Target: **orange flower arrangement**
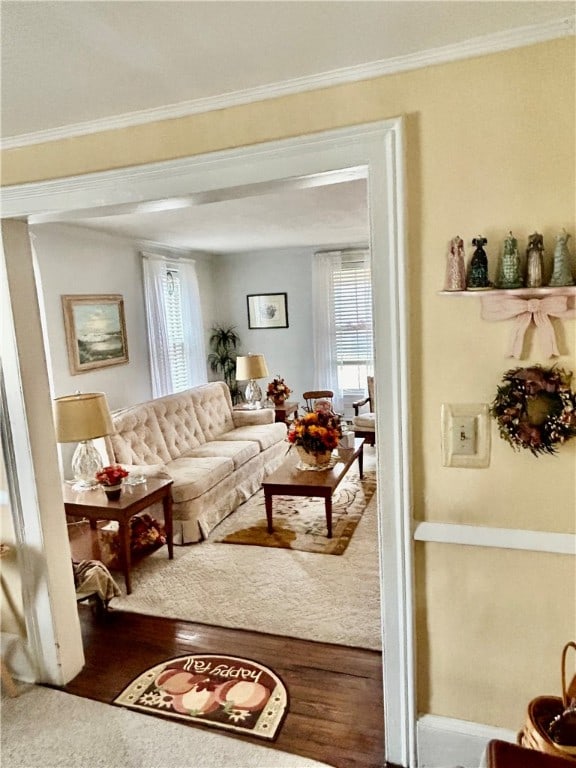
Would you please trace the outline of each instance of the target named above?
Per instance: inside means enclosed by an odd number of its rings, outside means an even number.
[[[290,427],[287,438],[290,443],[304,448],[307,452],[312,453],[331,451],[337,447],[342,434],[339,417],[331,412],[314,412],[306,413],[303,417],[294,420]]]
[[[288,399],[289,395],[291,394],[291,390],[285,382],[280,376],[276,376],[267,386],[267,396],[274,401],[282,402]]]

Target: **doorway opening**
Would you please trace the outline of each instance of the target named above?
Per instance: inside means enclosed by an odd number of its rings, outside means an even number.
[[[27,185],[27,189],[4,190],[4,217],[27,216],[31,225],[47,220],[47,211],[93,208],[95,204],[144,206],[158,200],[158,185],[160,178],[171,199],[192,194],[214,194],[223,189],[291,178],[305,178],[342,169],[363,167],[367,178],[373,266],[373,283],[379,298],[374,312],[376,398],[379,403],[379,472],[386,466],[386,477],[379,475],[379,537],[380,545],[383,637],[386,672],[384,677],[386,759],[405,766],[415,753],[410,516],[410,486],[408,468],[408,419],[404,267],[403,244],[402,126],[400,119],[249,148],[136,169],[95,174],[88,178],[71,180],[68,190],[63,193],[64,182]],[[18,270],[14,255],[4,250],[9,270]],[[31,442],[35,439],[33,423],[28,425]],[[59,552],[47,552],[47,557],[57,557]]]

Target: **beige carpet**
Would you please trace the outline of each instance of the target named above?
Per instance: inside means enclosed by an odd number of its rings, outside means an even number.
[[[231,627],[377,650],[381,649],[380,626],[379,564],[377,536],[376,498],[374,493],[345,552],[340,557],[327,557],[313,553],[286,549],[216,543],[218,528],[209,540],[200,544],[174,548],[174,560],[168,561],[165,546],[141,561],[132,570],[132,595],[126,596],[122,578],[117,578],[123,594],[111,601],[112,608],[221,626]],[[365,449],[365,470],[374,469],[374,449]]]
[[[264,495],[262,489],[221,523],[213,534],[212,541],[226,543],[286,548],[322,554],[340,555],[345,552],[366,508],[376,489],[375,471],[367,471],[361,480],[354,466],[343,479],[332,497],[332,538],[327,538],[327,525],[324,499],[311,497],[273,496],[273,532],[268,534]]]
[[[330,768],[324,763],[276,750],[266,746],[232,738],[228,735],[185,726],[172,722],[40,686],[22,686],[21,696],[13,699],[2,698],[2,735],[0,751],[2,768]]]

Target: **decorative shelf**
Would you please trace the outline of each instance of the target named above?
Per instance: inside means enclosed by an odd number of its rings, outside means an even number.
[[[524,298],[535,298],[553,295],[558,296],[562,295],[571,296],[576,296],[576,286],[565,286],[557,287],[545,286],[547,287],[533,288],[503,289],[493,288],[482,290],[448,291],[443,290],[436,292],[442,296],[465,297],[478,297],[483,298],[488,296],[501,295],[514,296]]]
[[[541,340],[544,357],[560,356],[550,317],[561,319],[576,318],[576,286],[547,286],[539,288],[502,289],[494,288],[480,290],[450,291],[442,290],[437,293],[442,296],[472,297],[481,298],[481,318],[490,321],[513,320],[514,324],[507,357],[521,358],[524,335],[529,325],[534,324]]]

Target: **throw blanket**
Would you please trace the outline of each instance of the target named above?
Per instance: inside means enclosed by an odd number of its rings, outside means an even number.
[[[73,567],[74,579],[76,591],[78,595],[86,595],[95,593],[106,607],[112,598],[120,595],[121,591],[108,570],[104,564],[96,560],[84,560],[72,563]]]

